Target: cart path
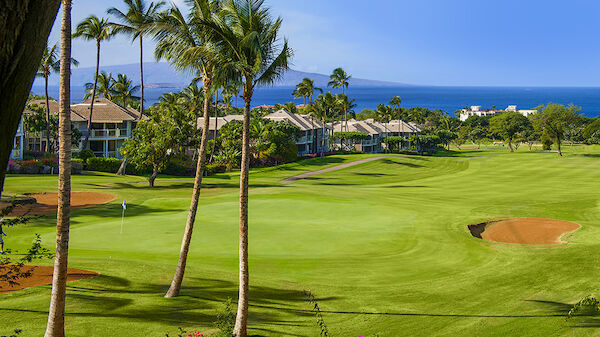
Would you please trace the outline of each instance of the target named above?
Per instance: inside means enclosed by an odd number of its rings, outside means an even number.
[[[284,179],[280,183],[288,184],[320,174],[324,173],[343,169],[357,165],[377,160],[386,158],[399,157],[405,157],[398,154],[398,156],[381,156],[368,158],[346,163],[327,168],[315,171],[308,172]]]

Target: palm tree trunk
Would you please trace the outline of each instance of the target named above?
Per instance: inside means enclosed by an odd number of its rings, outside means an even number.
[[[97,81],[99,71],[100,51],[100,41],[97,41],[97,52],[96,65],[94,81],[91,99],[90,108],[90,112],[88,121],[87,126],[87,130],[86,135],[81,147],[80,151],[85,150],[87,147],[91,131],[93,111],[94,102],[96,97]]]
[[[561,148],[561,141],[560,136],[557,136],[556,139],[557,145],[558,155],[562,157],[563,156]]]
[[[63,13],[61,27],[60,96],[59,125],[59,170],[56,250],[53,277],[51,297],[47,326],[45,337],[64,337],[64,321],[68,259],[70,219],[70,205],[71,183],[70,179],[71,169],[71,132],[70,109],[70,76],[71,54],[71,0],[63,0]]]
[[[196,216],[205,164],[206,154],[206,147],[208,139],[210,117],[209,113],[210,101],[210,96],[206,94],[204,98],[204,117],[201,141],[197,163],[192,198],[182,241],[178,263],[176,271],[170,287],[164,298],[170,298],[178,296],[181,288],[187,262],[187,258],[192,237]],[[203,83],[206,93],[210,91],[211,82],[210,79],[205,79]]]
[[[324,154],[325,136],[325,119],[323,119],[322,122],[323,126],[322,131],[321,150],[321,157],[325,156],[324,155]]]
[[[124,175],[126,174],[127,158],[128,157],[124,157],[122,162],[116,174],[119,175]]]
[[[213,135],[213,142],[210,157],[210,162],[212,162],[213,161],[214,153],[216,145],[217,134],[218,122],[218,90],[216,90],[215,95],[215,129]]]
[[[45,150],[45,152],[51,152],[50,145],[50,113],[49,108],[48,87],[48,76],[44,76],[45,82],[46,112],[46,136],[47,142]]]
[[[144,113],[144,86],[143,65],[143,42],[142,35],[139,36],[140,48],[140,87],[141,91],[140,100],[140,114],[143,115]]]
[[[247,337],[247,328],[249,297],[249,276],[248,253],[248,191],[249,169],[249,134],[250,112],[250,106],[253,93],[252,81],[246,78],[246,84],[243,92],[245,105],[244,108],[242,145],[241,171],[240,176],[240,211],[239,256],[239,285],[238,306],[234,331],[234,336],[239,337]]]

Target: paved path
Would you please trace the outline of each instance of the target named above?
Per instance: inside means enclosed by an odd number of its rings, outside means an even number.
[[[389,158],[391,156],[380,156],[376,157],[373,157],[351,162],[346,163],[331,167],[315,171],[313,171],[294,176],[280,181],[282,183],[288,184],[303,179],[323,173],[344,169],[350,167],[361,164],[377,160],[385,158]]]

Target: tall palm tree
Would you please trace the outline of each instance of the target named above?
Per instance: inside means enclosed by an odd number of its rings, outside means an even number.
[[[401,120],[401,110],[400,106],[402,102],[401,98],[399,96],[395,96],[390,100],[389,104],[390,106],[394,106],[396,110],[398,120]]]
[[[118,74],[117,78],[114,82],[113,87],[113,99],[118,102],[119,102],[122,107],[125,107],[135,105],[141,98],[133,94],[140,89],[140,85],[132,85],[132,81],[124,74]]]
[[[154,22],[159,9],[165,4],[164,1],[152,2],[148,3],[144,0],[123,0],[127,10],[122,11],[114,7],[108,9],[107,13],[112,15],[121,23],[111,23],[115,33],[122,33],[132,37],[132,41],[139,40],[140,56],[140,86],[141,90],[140,107],[140,113],[144,114],[144,87],[143,64],[143,36],[147,34]]]
[[[81,149],[83,150],[87,148],[91,131],[93,111],[94,102],[96,97],[96,91],[98,78],[100,59],[100,52],[101,42],[109,39],[115,34],[106,18],[99,19],[96,15],[91,15],[79,23],[73,36],[76,38],[82,38],[89,41],[93,39],[96,43],[96,64],[94,80],[91,97],[90,112],[87,127],[87,131]]]
[[[70,109],[70,82],[71,50],[71,0],[62,0],[63,15],[61,25],[61,44],[59,122],[59,169],[56,249],[52,285],[51,300],[45,337],[64,337],[64,321],[68,259],[70,219],[71,169],[71,132]]]
[[[344,95],[345,95],[345,89],[348,89],[350,78],[351,80],[351,75],[349,75],[341,68],[336,68],[330,76],[330,81],[328,84],[329,87],[334,88],[341,88]],[[344,123],[346,131],[348,131],[347,118],[347,111],[344,111]]]
[[[304,105],[306,105],[312,101],[312,98],[316,90],[323,93],[322,89],[314,86],[314,80],[308,78],[304,78],[296,87],[292,94],[296,98],[304,98]]]
[[[46,145],[45,152],[51,152],[50,133],[50,113],[49,108],[48,85],[48,79],[52,72],[53,73],[59,72],[60,68],[60,60],[58,54],[57,48],[57,44],[54,44],[50,49],[47,45],[44,51],[36,76],[44,78],[45,84],[46,115],[46,135],[47,139]]]
[[[104,98],[112,101],[112,97],[114,93],[114,86],[115,82],[113,77],[111,73],[107,73],[103,71],[96,77],[98,78],[93,82],[89,82],[85,84],[86,93],[83,99],[87,99],[91,97],[95,81],[97,85],[96,91]]]
[[[181,246],[177,267],[169,289],[164,296],[168,298],[178,296],[181,288],[186,267],[188,254],[195,222],[206,158],[210,117],[209,112],[216,72],[222,62],[220,58],[221,51],[218,45],[213,40],[213,31],[205,24],[210,22],[215,14],[220,8],[220,1],[212,0],[192,0],[187,2],[190,6],[187,19],[174,3],[168,11],[159,14],[152,31],[156,35],[157,43],[155,51],[156,60],[164,59],[171,63],[177,70],[194,72],[201,80],[203,84],[203,118],[202,133],[196,169],[193,192]]]
[[[247,337],[247,331],[249,288],[248,241],[248,196],[249,162],[250,155],[249,140],[250,106],[256,86],[271,84],[282,76],[289,67],[288,63],[292,55],[292,51],[289,47],[285,38],[281,47],[277,44],[280,38],[279,32],[282,22],[280,17],[274,20],[268,7],[264,6],[264,0],[230,0],[225,2],[223,11],[205,24],[213,29],[218,36],[226,50],[230,65],[242,82],[244,103],[241,168],[240,179],[240,231],[239,254],[239,290],[238,305],[234,333],[235,337]]]

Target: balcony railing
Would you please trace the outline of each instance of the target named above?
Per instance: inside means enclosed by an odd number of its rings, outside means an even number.
[[[100,139],[115,138],[125,138],[129,137],[129,133],[128,133],[127,129],[91,129],[90,139],[95,139],[102,138]],[[84,137],[86,133],[84,130],[83,135]]]

